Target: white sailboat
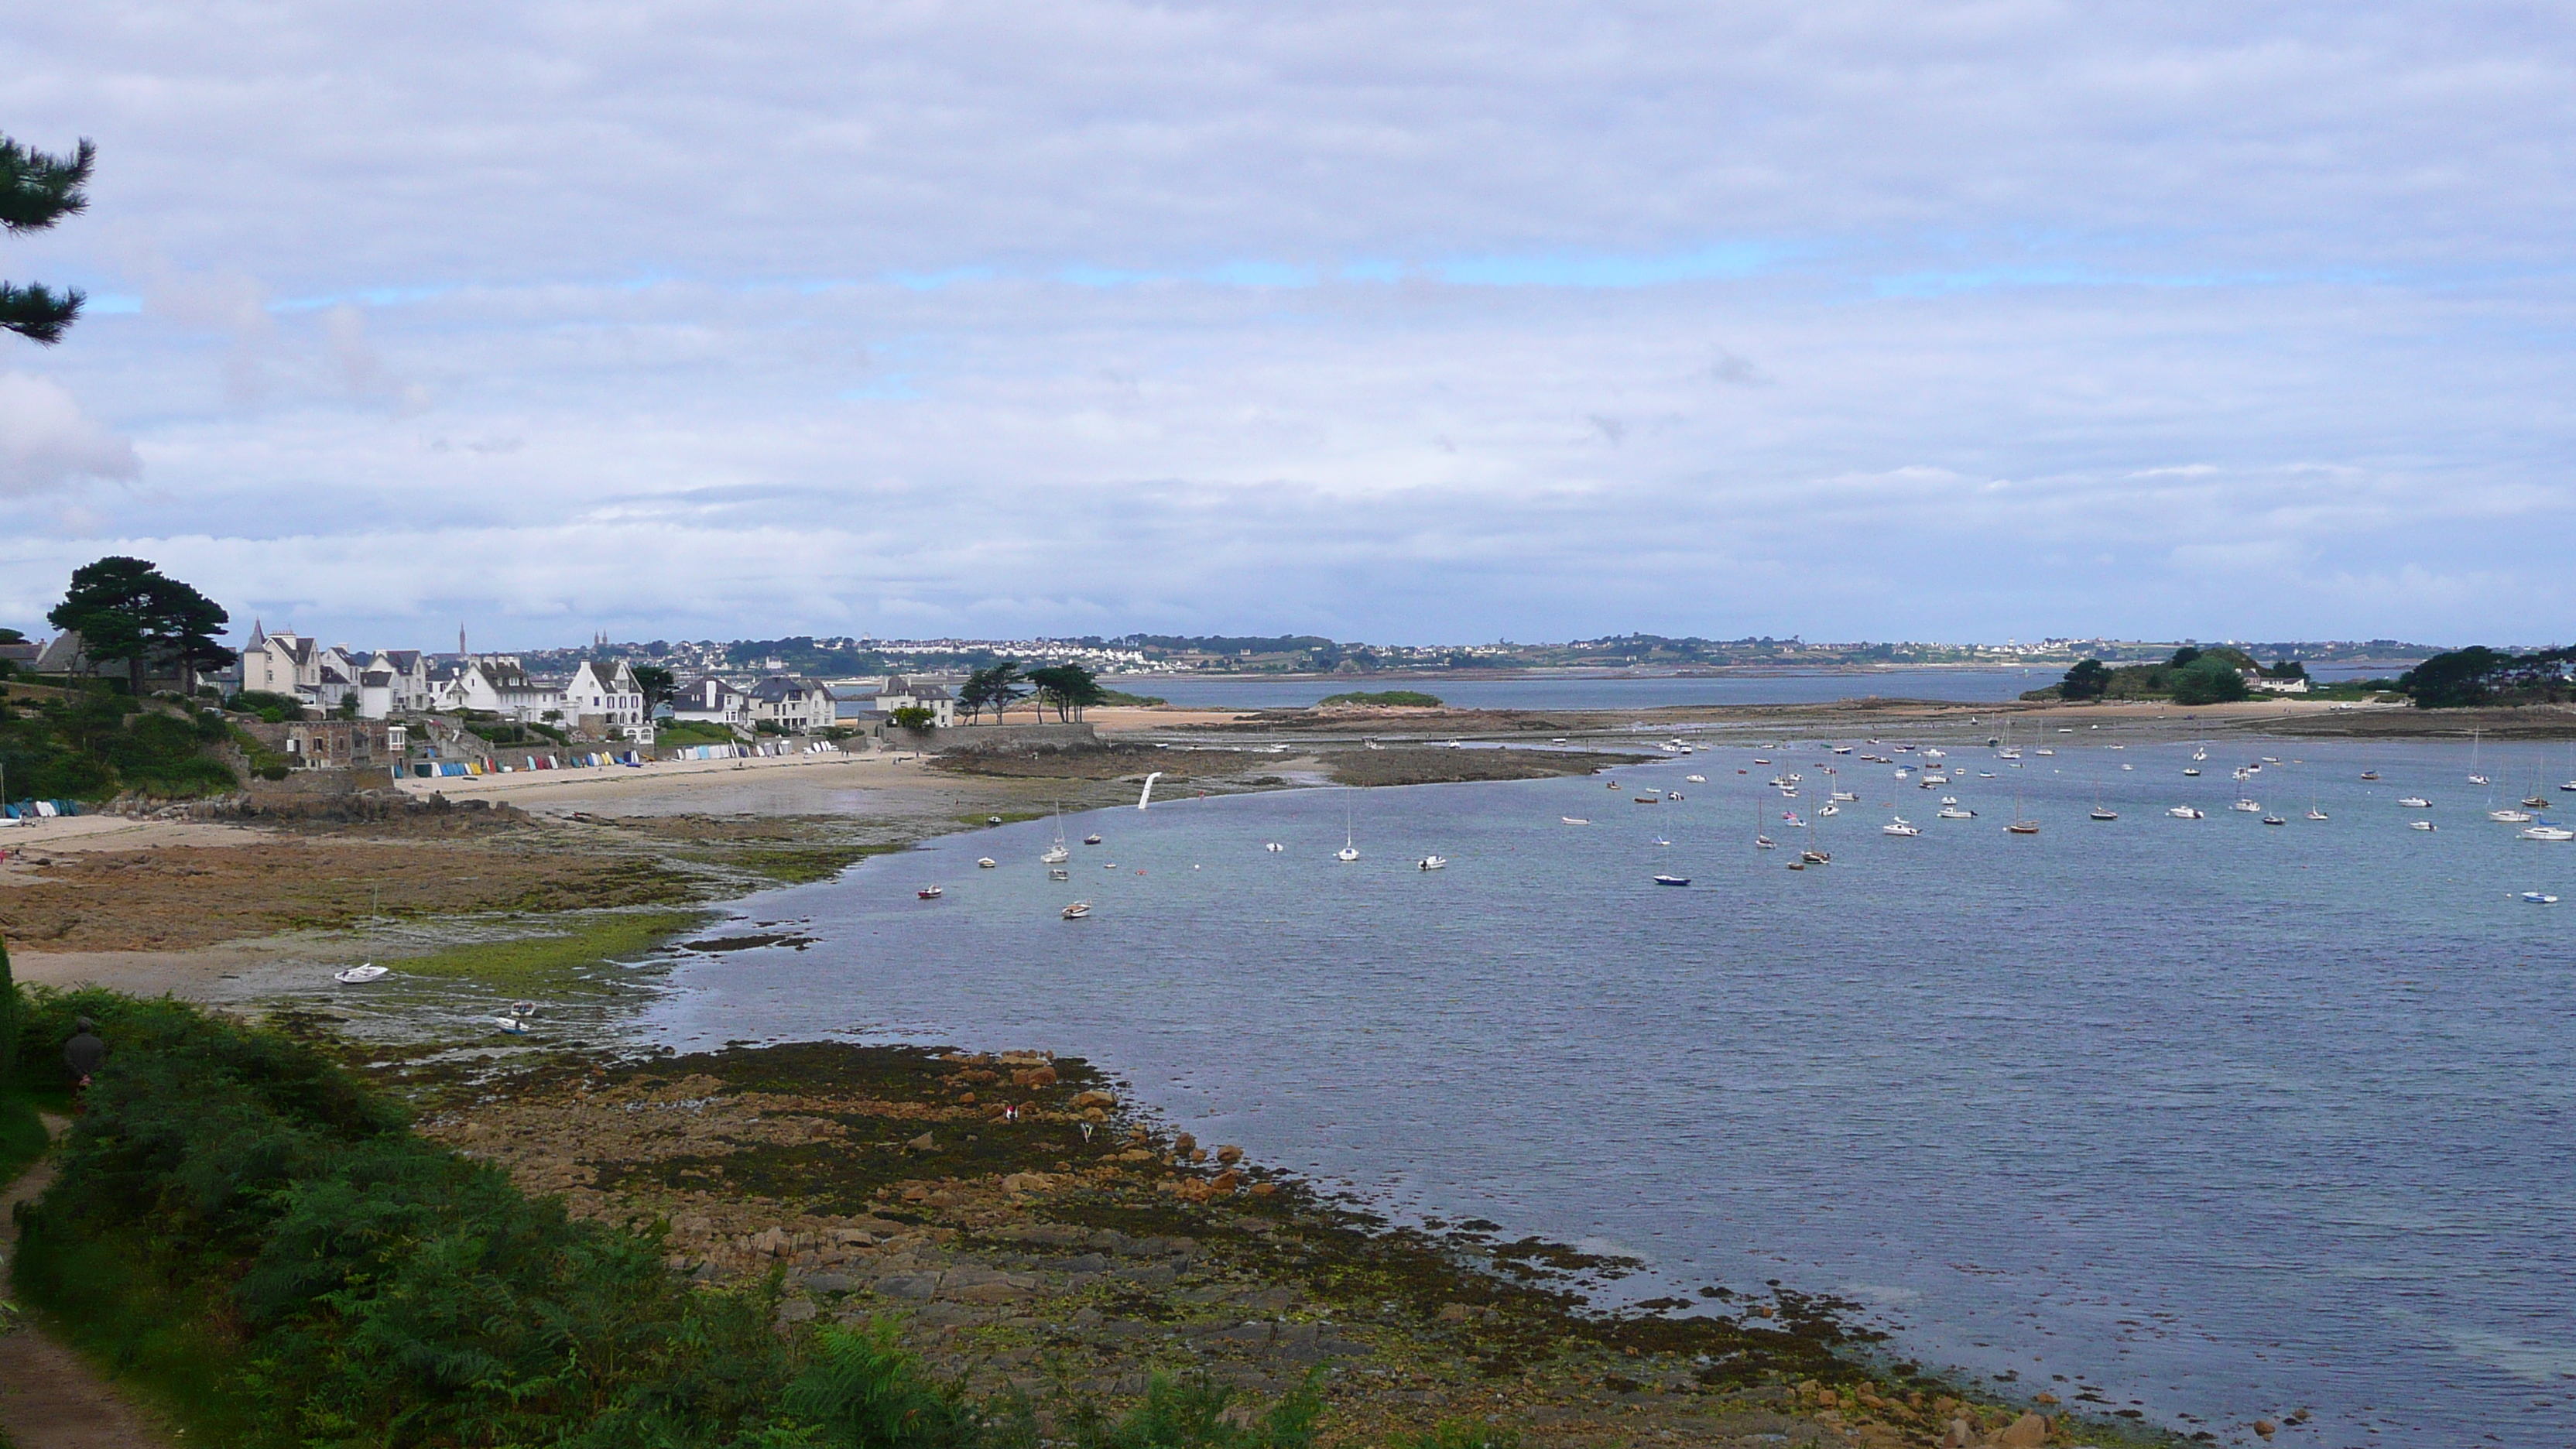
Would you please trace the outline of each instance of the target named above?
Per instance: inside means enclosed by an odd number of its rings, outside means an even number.
[[[2472,729],[2472,755],[2469,772],[2467,778],[2470,783],[2484,785],[2490,783],[2488,777],[2479,770],[2480,730]]]
[[[1359,860],[1360,855],[1355,846],[1354,833],[1349,802],[1346,799],[1346,842],[1344,847],[1335,854],[1335,859],[1343,863],[1351,863]]]

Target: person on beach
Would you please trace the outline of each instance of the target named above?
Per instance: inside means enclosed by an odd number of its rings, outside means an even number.
[[[74,1115],[81,1115],[85,1108],[85,1094],[92,1077],[103,1063],[108,1050],[102,1039],[96,1035],[91,1019],[84,1017],[76,1021],[76,1034],[68,1040],[64,1050],[64,1062],[73,1081]]]

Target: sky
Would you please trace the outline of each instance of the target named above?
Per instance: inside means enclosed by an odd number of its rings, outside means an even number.
[[[1384,642],[1555,640],[1617,632],[1945,640],[2082,636],[2560,642],[2576,595],[2576,368],[2576,10],[2504,4],[1601,3],[741,3],[93,4],[28,8],[0,34],[0,132],[47,149],[99,144],[89,214],[0,244],[0,278],[85,287],[91,311],[54,349],[0,336],[0,623],[39,633],[73,566],[110,552],[148,557],[253,620],[363,647],[533,647],[614,638],[1300,632]]]

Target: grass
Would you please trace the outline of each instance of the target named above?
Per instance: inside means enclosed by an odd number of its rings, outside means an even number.
[[[722,857],[722,861],[757,873],[785,884],[801,884],[831,879],[867,856],[896,853],[910,847],[902,845],[877,844],[873,845],[844,845],[742,850]]]
[[[654,949],[678,935],[698,929],[709,919],[707,913],[695,911],[606,912],[574,919],[566,932],[455,946],[427,955],[390,962],[407,974],[471,980],[509,989],[530,990],[564,986],[584,969]]]

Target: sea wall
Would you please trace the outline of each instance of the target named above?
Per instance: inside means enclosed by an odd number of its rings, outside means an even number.
[[[974,725],[911,733],[897,733],[892,737],[900,742],[918,741],[928,750],[938,753],[1052,752],[1099,748],[1094,725],[1087,722],[1048,724]]]

